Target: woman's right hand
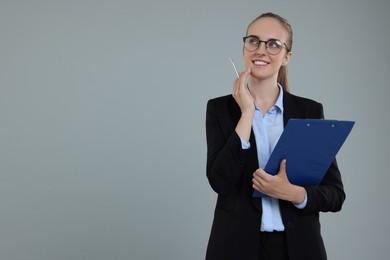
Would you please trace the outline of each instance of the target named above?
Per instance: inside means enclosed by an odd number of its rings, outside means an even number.
[[[250,69],[247,69],[247,70],[240,73],[238,78],[235,79],[234,83],[233,92],[232,94],[239,106],[242,114],[250,113],[251,114],[253,113],[255,108],[254,105],[254,100],[248,88],[245,83],[247,76],[251,73]]]
[[[239,106],[241,110],[241,117],[237,124],[235,130],[238,135],[247,142],[249,142],[251,131],[252,122],[255,110],[254,98],[252,96],[249,90],[245,84],[245,80],[247,76],[251,73],[250,69],[240,73],[238,78],[234,81],[233,96]]]

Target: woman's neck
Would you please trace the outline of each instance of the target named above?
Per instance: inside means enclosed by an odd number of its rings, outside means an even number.
[[[255,101],[257,106],[261,109],[263,113],[266,113],[269,109],[270,107],[274,105],[279,95],[279,91],[280,91],[277,83],[276,80],[259,80],[249,77],[248,82],[249,89]]]

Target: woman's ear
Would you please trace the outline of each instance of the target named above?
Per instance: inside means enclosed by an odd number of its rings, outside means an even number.
[[[285,56],[284,57],[282,64],[282,66],[284,66],[288,65],[289,61],[290,60],[292,56],[292,52],[287,52]]]

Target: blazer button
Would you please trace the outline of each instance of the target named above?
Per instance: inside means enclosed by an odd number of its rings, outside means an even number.
[[[290,222],[287,222],[287,228],[292,229],[294,228],[294,223]]]

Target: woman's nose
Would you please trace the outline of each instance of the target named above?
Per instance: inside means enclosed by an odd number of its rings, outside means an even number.
[[[267,53],[266,46],[267,45],[263,42],[260,42],[258,48],[256,50],[256,55],[264,54]]]

